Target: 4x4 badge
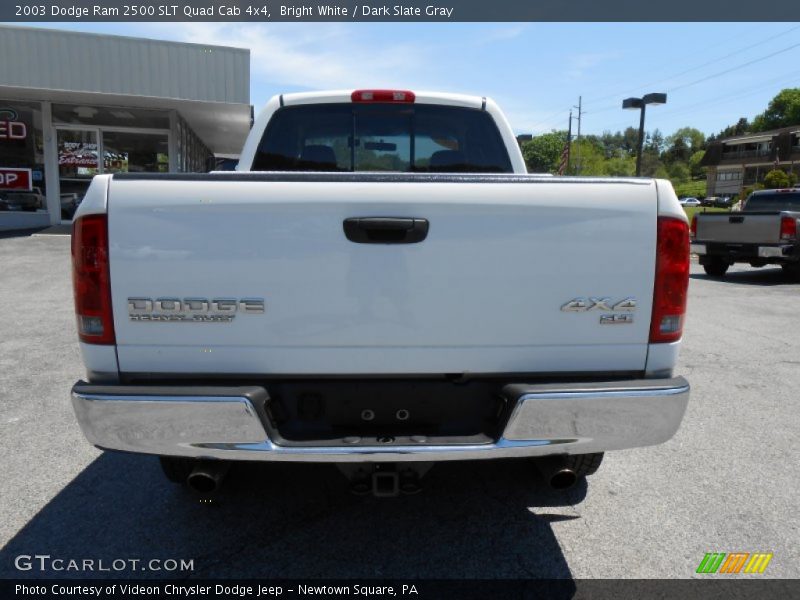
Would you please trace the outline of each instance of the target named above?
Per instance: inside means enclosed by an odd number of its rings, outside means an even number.
[[[599,310],[613,312],[619,311],[632,312],[636,310],[636,299],[632,297],[628,297],[611,305],[611,299],[607,297],[592,297],[586,298],[580,297],[572,300],[561,306],[561,310],[567,312],[584,312],[594,310]]]

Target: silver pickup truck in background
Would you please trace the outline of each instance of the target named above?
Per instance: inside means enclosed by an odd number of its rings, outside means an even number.
[[[695,215],[691,225],[692,244],[691,251],[699,256],[699,260],[706,273],[715,277],[722,277],[731,265],[738,262],[760,267],[770,264],[778,264],[793,278],[800,278],[800,240],[798,236],[798,220],[800,216],[800,188],[756,191],[747,198],[742,211],[726,213],[700,213]]]

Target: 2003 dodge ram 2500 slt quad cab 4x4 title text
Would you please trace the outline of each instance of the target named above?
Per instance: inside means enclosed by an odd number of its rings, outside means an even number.
[[[210,492],[218,485],[230,461],[335,462],[351,480],[354,491],[384,495],[417,490],[419,476],[435,461],[519,457],[533,460],[555,487],[566,487],[597,469],[604,451],[658,444],[671,438],[679,426],[689,397],[689,384],[673,373],[682,335],[689,271],[689,226],[669,181],[528,175],[511,127],[489,98],[389,90],[286,94],[272,99],[255,122],[235,172],[200,174],[119,174],[95,177],[76,215],[72,241],[74,289],[80,346],[88,378],[74,385],[71,399],[84,434],[98,448],[158,455],[167,477]]]

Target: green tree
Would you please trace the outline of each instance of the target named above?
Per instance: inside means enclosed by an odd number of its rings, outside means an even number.
[[[700,150],[693,153],[689,160],[689,166],[691,173],[691,177],[695,179],[705,176],[706,169],[700,164],[705,155],[705,150]]]
[[[665,167],[659,156],[650,152],[642,152],[642,167],[641,171],[642,177],[656,177],[667,178]],[[634,166],[636,159],[634,156]]]
[[[643,150],[641,164],[641,175],[647,177],[654,177],[658,171],[663,165],[662,156],[652,148],[646,147]],[[635,166],[635,154],[633,158]]]
[[[731,135],[744,135],[749,131],[751,126],[747,118],[742,117],[738,120],[737,124],[733,127],[733,131]]]
[[[767,189],[775,189],[786,188],[791,185],[790,178],[785,171],[778,169],[774,169],[767,173],[764,178],[764,187]]]
[[[615,134],[610,131],[604,131],[600,137],[600,141],[602,144],[607,157],[617,156],[621,153],[627,153],[623,146],[624,139],[622,133],[618,131]]]
[[[635,155],[638,145],[638,128],[632,127],[627,127],[623,133],[623,149],[627,152]]]
[[[529,172],[548,173],[553,173],[557,170],[560,157],[566,143],[567,131],[552,131],[552,132],[535,136],[529,141],[522,143],[522,152]]]
[[[665,140],[663,135],[659,129],[655,129],[651,134],[648,134],[647,139],[645,146],[646,149],[651,149],[655,152],[659,154],[664,150]]]
[[[800,88],[789,88],[783,90],[774,97],[770,102],[766,110],[754,118],[752,128],[752,132],[758,132],[800,124]]]
[[[688,162],[692,154],[691,147],[686,144],[683,137],[676,137],[670,136],[672,140],[671,144],[667,150],[663,153],[662,157],[665,163],[684,162]]]
[[[635,173],[635,157],[626,155],[609,158],[604,165],[605,174],[609,176],[633,176]]]
[[[573,142],[570,158],[570,165],[569,174],[592,175],[606,175],[605,167],[606,159],[604,147],[597,137],[592,136],[584,138],[579,141]]]
[[[673,184],[674,185],[687,182],[690,180],[690,170],[686,163],[680,162],[675,162],[668,166],[667,169],[668,177]]]
[[[682,127],[667,138],[667,142],[670,146],[674,146],[678,140],[681,140],[683,144],[693,152],[703,149],[705,146],[705,134],[696,128],[690,127]]]
[[[656,178],[663,179],[669,179],[669,172],[667,166],[662,164],[663,165],[659,165],[652,175],[648,175]]]
[[[709,137],[708,141],[715,139],[731,137],[744,135],[750,131],[751,126],[747,118],[742,117],[737,121],[736,125],[729,126],[722,130],[718,135]]]

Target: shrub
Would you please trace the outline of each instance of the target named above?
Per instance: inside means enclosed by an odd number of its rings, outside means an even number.
[[[790,179],[785,171],[778,169],[774,169],[767,173],[764,178],[764,187],[767,189],[777,189],[791,187]]]

